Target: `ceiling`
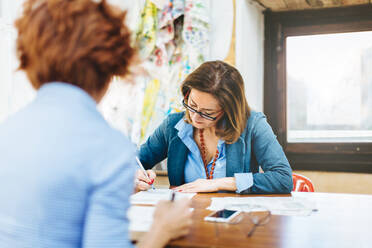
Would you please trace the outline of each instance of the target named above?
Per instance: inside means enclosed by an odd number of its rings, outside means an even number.
[[[347,6],[367,4],[371,4],[372,0],[253,0],[257,2],[266,9],[270,9],[273,11],[282,11],[293,10],[314,9],[324,8],[337,7],[343,7]]]

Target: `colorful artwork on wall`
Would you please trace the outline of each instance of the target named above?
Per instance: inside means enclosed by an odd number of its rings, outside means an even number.
[[[136,78],[136,84],[131,86],[130,93],[137,92],[134,97],[123,91],[117,92],[120,87],[115,87],[116,92],[110,92],[106,96],[112,98],[124,97],[134,98],[129,104],[132,106],[116,106],[117,112],[126,115],[127,121],[123,122],[123,118],[115,118],[123,123],[115,123],[114,127],[123,124],[128,126],[119,128],[126,131],[134,143],[141,144],[165,118],[170,113],[182,111],[180,86],[182,81],[189,73],[203,62],[208,54],[209,48],[209,0],[147,0],[142,2],[142,10],[139,16],[134,38],[135,44],[138,48],[140,57],[143,62],[142,66],[147,70],[147,76]],[[109,110],[103,106],[104,114]],[[117,108],[127,109],[129,111],[121,111]],[[124,88],[128,91],[128,87]]]

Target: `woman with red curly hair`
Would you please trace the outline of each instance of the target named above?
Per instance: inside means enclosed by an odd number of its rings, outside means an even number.
[[[18,31],[17,52],[20,62],[20,69],[25,71],[33,87],[39,91],[34,101],[0,125],[0,198],[3,199],[0,205],[0,239],[1,247],[132,247],[128,233],[128,220],[126,213],[129,207],[129,197],[134,189],[135,149],[123,135],[109,126],[97,110],[96,105],[104,95],[113,76],[126,76],[136,51],[130,46],[130,32],[124,24],[125,14],[113,8],[104,1],[80,0],[27,0],[22,15],[15,24]],[[154,224],[149,232],[138,242],[138,247],[162,247],[170,240],[186,234],[191,224],[189,201],[178,201],[174,203],[162,202],[157,206],[154,216]]]

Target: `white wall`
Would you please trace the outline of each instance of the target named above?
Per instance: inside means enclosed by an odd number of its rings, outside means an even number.
[[[11,114],[15,112],[33,99],[35,92],[29,84],[24,72],[16,71],[19,63],[16,57],[15,49],[16,31],[14,25],[14,21],[21,11],[21,7],[24,0],[15,0],[11,1],[5,0],[0,0],[0,8],[1,12],[0,19],[0,73],[1,77],[0,86],[0,123]]]
[[[210,22],[209,45],[209,55],[204,59],[209,60],[224,60],[228,56],[231,43],[231,38],[232,36],[234,15],[233,0],[210,0]]]
[[[245,83],[246,94],[250,107],[258,111],[263,111],[263,95],[264,47],[264,23],[263,8],[259,6],[254,2],[250,0],[236,0],[236,66],[242,75]]]

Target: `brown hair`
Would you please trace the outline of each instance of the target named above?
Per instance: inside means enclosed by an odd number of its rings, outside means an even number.
[[[25,70],[32,85],[37,89],[47,82],[57,81],[69,83],[77,86],[92,94],[98,93],[107,86],[113,76],[125,76],[128,72],[128,68],[135,51],[130,45],[130,33],[124,22],[126,13],[118,10],[107,4],[105,0],[99,2],[90,0],[29,0],[25,2],[22,16],[16,20],[15,25],[18,31],[17,46],[17,55],[20,61],[19,69]]]
[[[187,77],[181,85],[181,90],[184,98],[192,88],[213,95],[218,101],[221,107],[225,111],[222,117],[216,124],[216,134],[227,143],[232,143],[236,142],[245,129],[247,120],[250,114],[250,110],[245,96],[244,83],[241,75],[237,69],[222,61],[212,61],[208,62],[205,62],[189,75]],[[186,109],[186,120],[191,123],[190,117],[188,112]]]

